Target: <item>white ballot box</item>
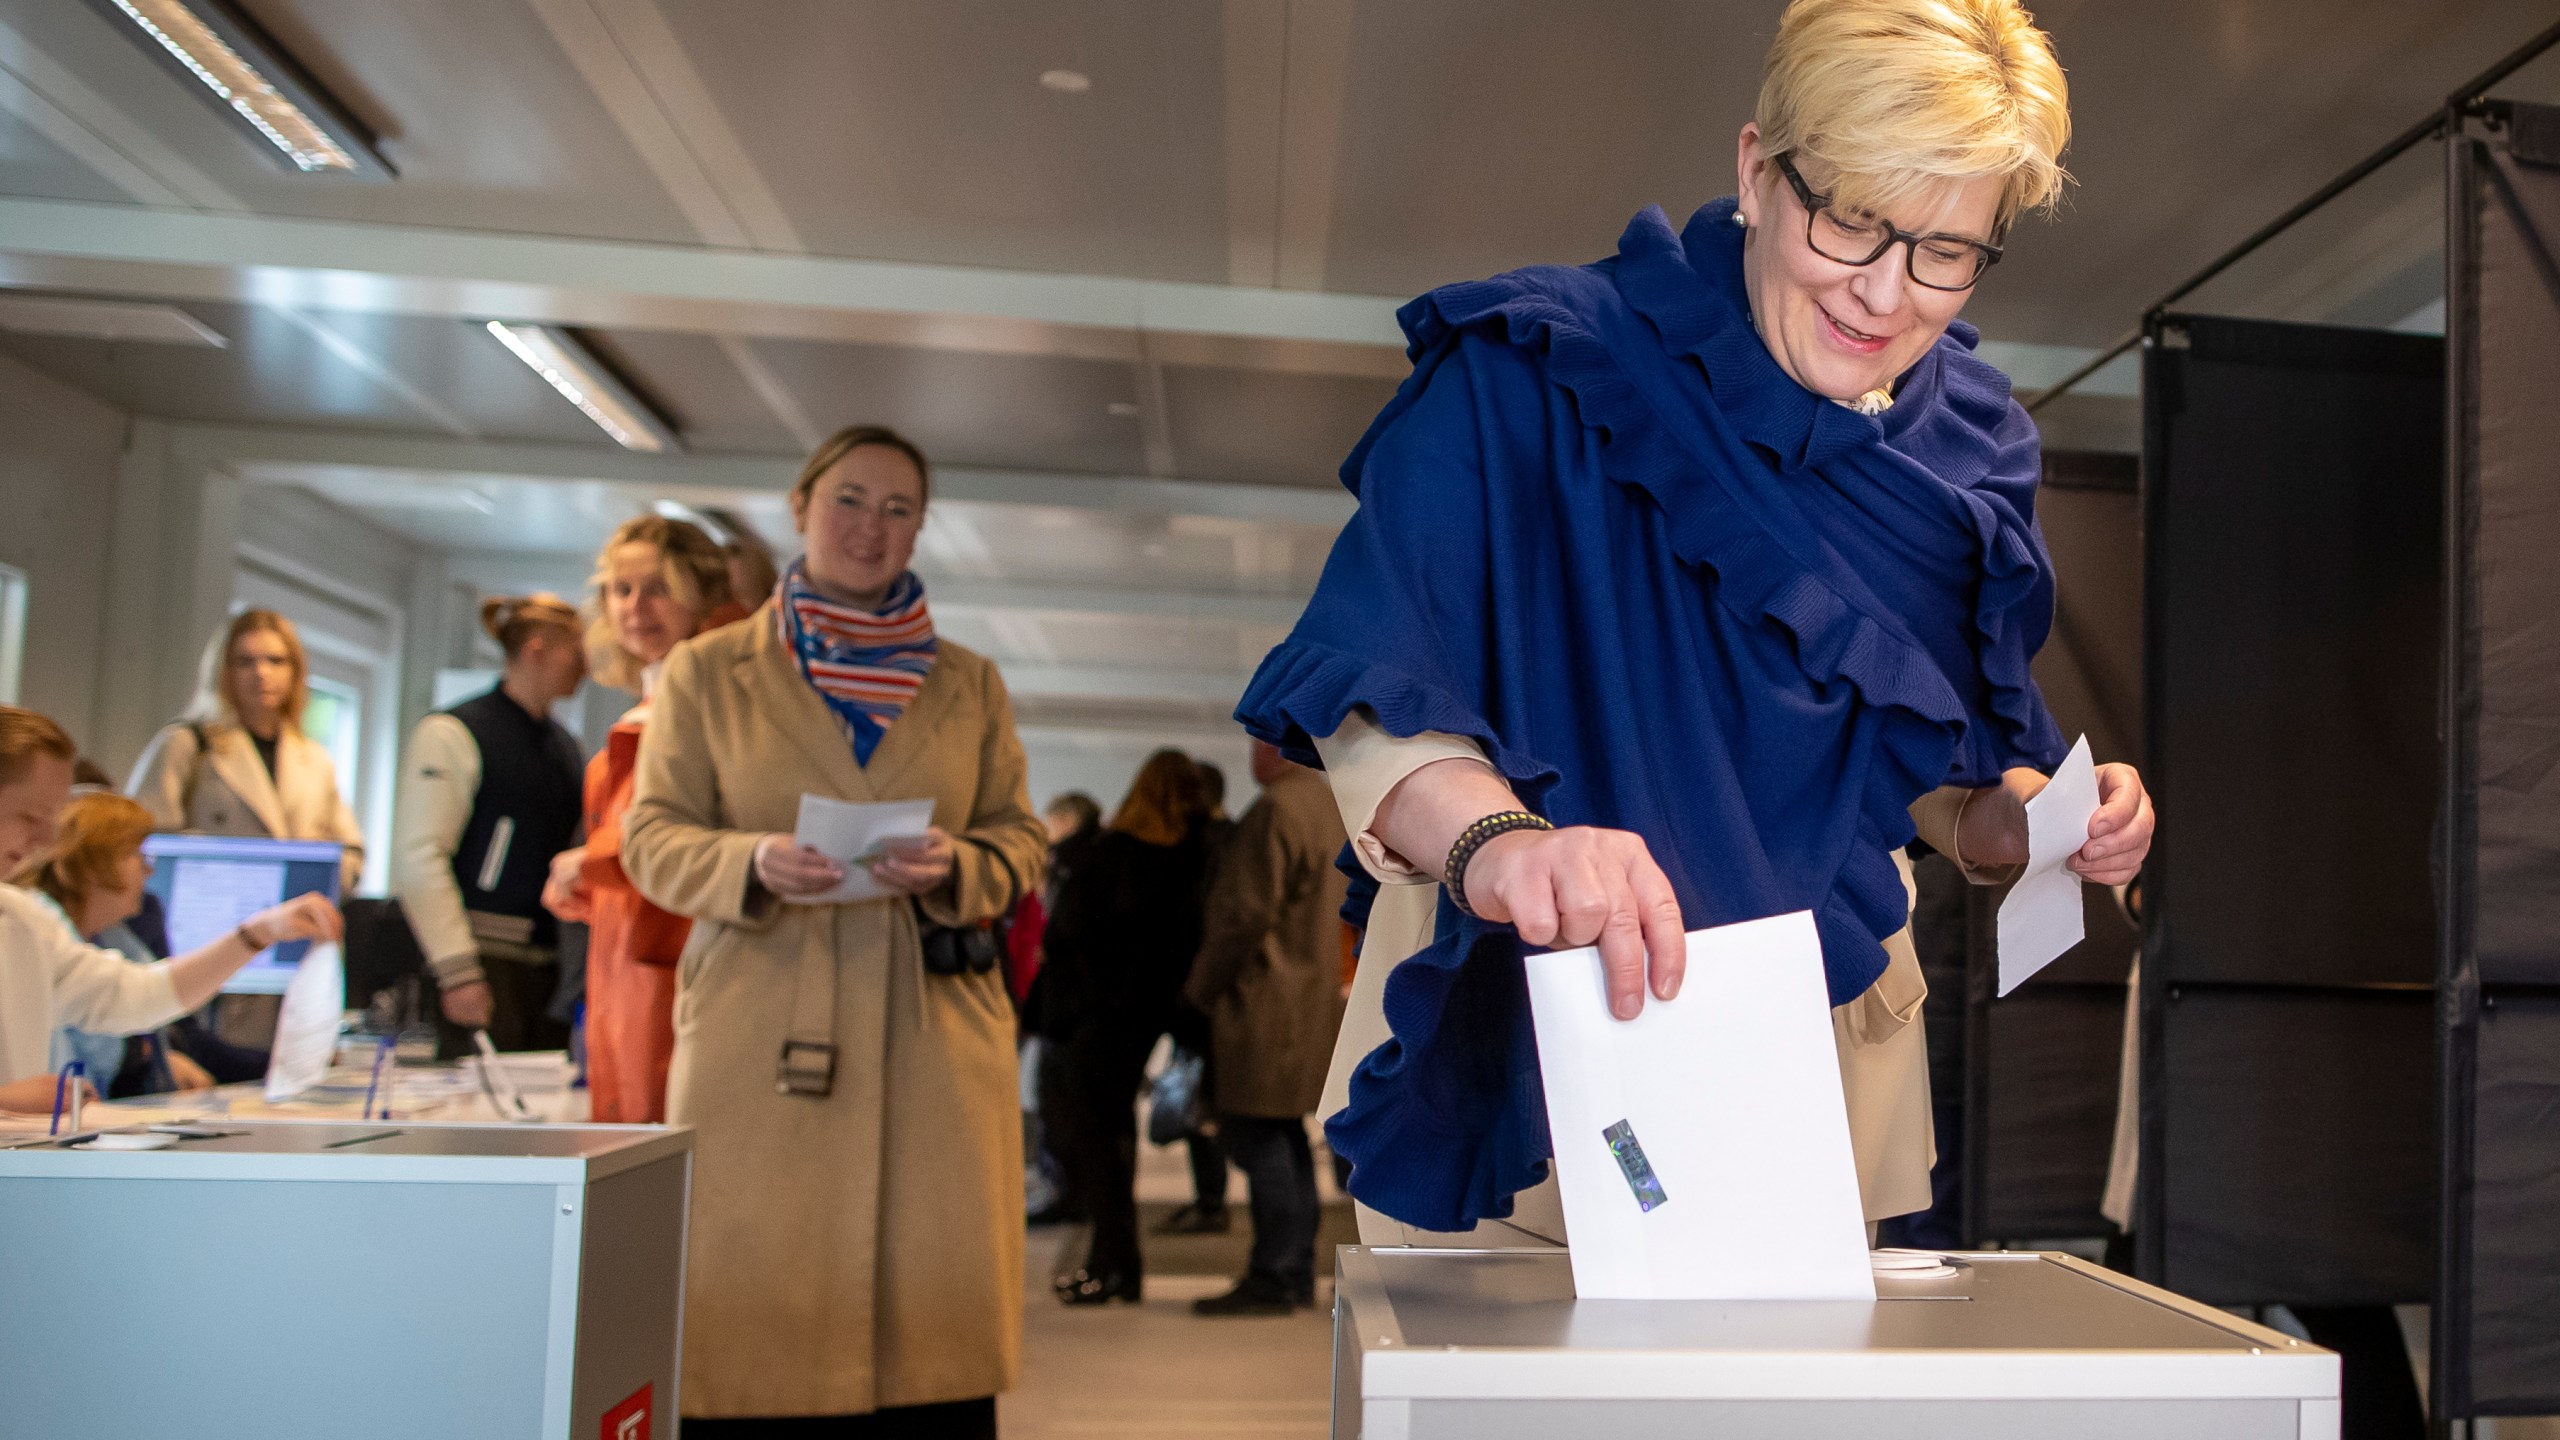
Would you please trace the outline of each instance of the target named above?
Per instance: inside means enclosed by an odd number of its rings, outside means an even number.
[[[29,1437],[255,1436],[263,1440],[453,1440],[626,1440],[675,1432],[679,1316],[693,1133],[659,1127],[237,1121],[212,1117],[157,1150],[76,1148],[0,1135],[0,1260],[0,1434]],[[140,1130],[112,1144],[159,1144]]]
[[[1337,1263],[1334,1440],[1624,1440],[1628,1437],[1710,1435],[1722,1440],[2135,1440],[2336,1440],[2340,1375],[2335,1354],[2072,1258],[2043,1252],[1952,1255],[1954,1275],[1936,1279],[1877,1278],[1877,1302],[1576,1300],[1564,1251],[1342,1248]]]

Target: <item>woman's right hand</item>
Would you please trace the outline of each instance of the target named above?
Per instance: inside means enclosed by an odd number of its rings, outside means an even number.
[[[256,941],[258,950],[297,940],[338,940],[343,935],[343,919],[335,905],[322,895],[307,893],[254,914],[240,926],[248,939]]]
[[[757,844],[752,861],[757,880],[775,895],[787,898],[821,893],[835,887],[843,878],[842,866],[821,852],[798,844],[791,835],[775,833],[764,836]]]
[[[545,907],[561,920],[583,924],[592,918],[592,905],[583,880],[583,869],[587,848],[579,846],[561,852],[552,862],[541,897]]]
[[[1641,1012],[1647,990],[1666,1002],[1678,993],[1685,967],[1685,938],[1680,906],[1671,885],[1638,834],[1589,826],[1547,831],[1512,831],[1485,842],[1464,867],[1467,906],[1485,920],[1513,925],[1525,943],[1545,948],[1599,947],[1612,1014],[1623,1021]]]

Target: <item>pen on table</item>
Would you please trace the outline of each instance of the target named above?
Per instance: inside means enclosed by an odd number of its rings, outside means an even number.
[[[405,1132],[394,1129],[372,1132],[325,1142],[321,1148],[330,1149],[345,1148],[378,1140],[396,1137]]]
[[[58,1075],[54,1105],[48,1135],[63,1134],[63,1123],[67,1115],[72,1133],[78,1133],[81,1117],[81,1085],[85,1080],[85,1067],[82,1061],[75,1059],[66,1064]]]
[[[395,1039],[393,1035],[386,1034],[380,1039],[366,1094],[362,1118],[375,1119],[374,1110],[375,1099],[382,1082],[385,1066],[393,1052]],[[388,1097],[384,1098],[383,1113],[377,1118],[390,1120]]]

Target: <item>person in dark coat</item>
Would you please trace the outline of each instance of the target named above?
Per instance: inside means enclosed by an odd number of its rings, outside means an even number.
[[[1177,1002],[1201,937],[1201,900],[1207,853],[1203,835],[1204,795],[1191,759],[1168,748],[1148,758],[1108,827],[1080,857],[1061,887],[1047,928],[1043,1032],[1060,1038],[1064,1102],[1048,1120],[1068,1164],[1071,1192],[1091,1213],[1092,1234],[1085,1262],[1055,1279],[1056,1292],[1069,1305],[1139,1300],[1142,1269],[1134,1197],[1136,1142],[1134,1101],[1150,1051],[1175,1021]]]
[[[1257,741],[1252,764],[1263,793],[1242,818],[1222,855],[1206,911],[1203,942],[1187,979],[1183,998],[1210,1020],[1214,1093],[1224,1149],[1250,1183],[1254,1241],[1247,1273],[1228,1294],[1195,1301],[1195,1311],[1207,1315],[1282,1314],[1313,1302],[1314,1252],[1319,1216],[1313,1157],[1304,1123],[1319,1101],[1342,1012],[1341,959],[1346,878],[1334,863],[1346,841],[1343,823],[1322,776],[1285,760],[1275,746]]]

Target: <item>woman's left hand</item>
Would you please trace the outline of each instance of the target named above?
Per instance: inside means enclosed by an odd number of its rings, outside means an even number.
[[[2149,849],[2155,825],[2155,813],[2139,773],[2130,764],[2110,763],[2095,767],[2100,803],[2089,824],[2089,841],[2067,862],[2067,867],[2092,883],[2111,885],[2129,882],[2137,876]]]
[[[884,885],[912,894],[923,894],[934,890],[949,878],[954,868],[955,846],[949,834],[937,826],[931,827],[920,839],[894,840],[883,843],[886,855],[870,867],[873,877]]]

